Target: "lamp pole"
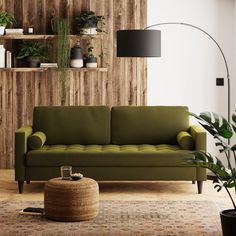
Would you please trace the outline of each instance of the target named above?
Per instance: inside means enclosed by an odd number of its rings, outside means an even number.
[[[180,25],[196,29],[196,30],[200,31],[209,37],[215,44],[219,50],[223,58],[226,70],[227,76],[227,91],[228,95],[227,100],[228,105],[227,108],[227,119],[229,123],[230,121],[231,114],[230,111],[230,76],[228,66],[225,55],[222,49],[219,44],[214,38],[213,36],[212,36],[207,32],[201,28],[191,24],[179,22],[166,22],[162,23],[159,23],[148,26],[143,29],[146,30],[153,27],[157,26],[168,25]],[[229,144],[229,139],[228,142]]]

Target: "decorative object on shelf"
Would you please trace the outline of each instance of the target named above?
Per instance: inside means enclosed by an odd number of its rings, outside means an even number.
[[[40,67],[43,68],[58,68],[58,64],[56,63],[40,63]]]
[[[216,188],[218,193],[224,187],[233,205],[234,209],[224,210],[220,212],[223,235],[226,236],[236,235],[236,198],[231,195],[229,188],[234,188],[236,191],[236,171],[234,166],[233,166],[236,162],[236,144],[232,145],[228,144],[225,140],[233,138],[234,133],[236,133],[236,114],[232,114],[232,123],[228,122],[225,118],[219,115],[212,112],[203,112],[199,115],[191,113],[189,114],[197,119],[202,126],[212,135],[215,140],[215,144],[219,147],[219,152],[224,153],[226,158],[226,162],[221,162],[221,157],[214,156],[209,153],[201,151],[194,151],[193,153],[195,156],[195,160],[188,160],[193,164],[198,167],[207,168],[215,174],[215,184],[214,188]],[[234,160],[231,159],[232,155],[230,155],[230,152],[233,153]]]
[[[34,34],[34,27],[28,27],[27,31],[29,35],[30,34]]]
[[[82,49],[79,44],[78,42],[72,49],[71,47],[71,55],[70,66],[75,68],[79,68],[83,67],[83,58]]]
[[[45,45],[41,43],[37,42],[24,42],[16,58],[18,59],[22,59],[27,58],[30,67],[39,67],[41,61],[47,59],[47,49]]]
[[[69,88],[69,84],[68,82],[70,78],[69,75],[70,75],[69,71],[70,57],[70,45],[69,38],[68,36],[70,32],[68,19],[62,19],[58,21],[57,29],[58,31],[58,70],[58,77],[60,85],[60,92],[61,104],[64,105],[66,104],[66,97],[67,91]]]
[[[92,11],[82,11],[79,16],[76,17],[78,28],[80,34],[89,34],[87,35],[93,34],[97,34],[97,32],[103,32],[102,27],[102,26],[106,24],[104,23],[105,17],[103,16],[98,16]]]
[[[70,180],[71,179],[72,171],[72,166],[61,166],[61,176],[63,180]]]
[[[15,17],[10,14],[9,14],[6,12],[1,12],[0,15],[0,35],[4,35],[4,32],[7,25],[11,25],[16,22]]]
[[[5,68],[5,50],[4,45],[0,45],[0,68]]]
[[[10,29],[5,29],[5,34],[8,35],[23,35],[23,28],[14,28]]]
[[[6,68],[12,68],[12,53],[10,51],[6,51]]]
[[[74,173],[70,175],[71,179],[74,180],[78,180],[83,178],[83,174],[79,173]]]
[[[86,58],[86,67],[89,68],[97,68],[97,56],[96,58],[93,54],[93,51],[94,47],[90,45],[88,48],[88,54]]]

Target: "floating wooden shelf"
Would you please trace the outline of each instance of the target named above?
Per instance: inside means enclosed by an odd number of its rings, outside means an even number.
[[[0,40],[12,40],[17,39],[28,40],[32,39],[33,40],[42,40],[53,39],[57,38],[57,35],[33,35],[35,34],[30,35],[12,34],[8,34],[10,35],[6,35],[0,36]],[[73,39],[73,38],[88,39],[102,39],[103,35],[101,34],[93,35],[69,35],[69,37]]]
[[[44,68],[32,68],[24,67],[21,67],[17,68],[0,68],[0,72],[42,72],[52,70],[52,71],[56,71],[59,69],[57,68],[52,68],[48,67]],[[107,72],[108,70],[108,68],[69,68],[70,71],[75,72]]]

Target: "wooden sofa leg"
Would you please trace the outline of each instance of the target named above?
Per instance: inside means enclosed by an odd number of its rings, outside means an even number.
[[[18,181],[18,189],[20,194],[23,193],[24,181]]]
[[[30,180],[27,180],[26,183],[29,184],[30,184]]]
[[[199,194],[201,194],[202,193],[203,181],[197,181],[198,193]]]
[[[195,184],[195,181],[192,181],[192,184]]]

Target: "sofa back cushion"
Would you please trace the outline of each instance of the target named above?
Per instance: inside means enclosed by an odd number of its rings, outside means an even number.
[[[105,106],[49,106],[47,107],[35,107],[33,117],[33,127],[34,131],[43,131],[46,135],[46,144],[50,145],[55,144],[102,144],[110,144],[110,108]]]
[[[135,107],[129,106],[122,106],[118,107],[113,107],[111,113],[111,122],[112,144],[117,144],[177,144],[176,137],[180,131],[186,131],[189,127],[189,123],[188,108],[179,106],[139,106]]]

